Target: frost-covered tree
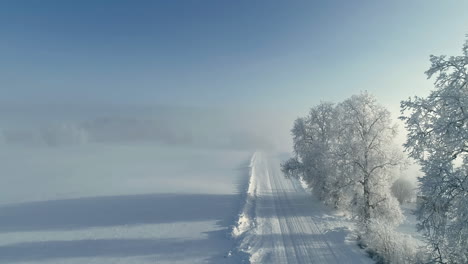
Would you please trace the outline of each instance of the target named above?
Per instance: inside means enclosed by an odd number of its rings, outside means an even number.
[[[438,263],[468,263],[468,99],[468,39],[463,48],[463,54],[459,56],[430,56],[431,66],[426,73],[428,78],[435,77],[435,89],[425,98],[417,97],[411,98],[401,103],[402,115],[401,119],[405,121],[408,132],[408,137],[405,145],[411,157],[417,160],[421,166],[424,176],[420,178],[420,191],[423,196],[417,210],[418,226],[428,241],[432,249],[433,260]]]
[[[385,222],[398,223],[402,216],[397,202],[390,192],[391,174],[393,168],[400,165],[401,157],[392,142],[396,131],[391,121],[389,112],[383,107],[376,103],[375,98],[366,93],[352,97],[337,105],[323,103],[311,109],[307,117],[297,119],[292,130],[295,157],[283,164],[283,171],[289,176],[299,177],[305,180],[314,191],[325,203],[338,208],[351,209],[349,205],[354,205],[351,211],[360,221],[366,229],[371,219],[385,219]]]
[[[401,152],[393,142],[396,132],[396,126],[392,123],[389,111],[377,103],[375,98],[367,93],[362,93],[346,100],[338,105],[340,116],[339,124],[340,128],[340,152],[345,153],[348,158],[348,162],[352,167],[353,174],[349,174],[349,180],[355,182],[355,196],[353,200],[358,217],[363,228],[366,229],[372,219],[384,220],[389,223],[396,224],[400,222],[403,217],[396,199],[391,194],[390,190],[394,169],[403,164]]]
[[[391,189],[394,196],[396,197],[400,204],[402,204],[406,202],[409,202],[415,198],[416,192],[416,186],[409,180],[402,177],[401,177],[395,181],[392,185]]]
[[[300,177],[308,183],[310,187],[313,187],[317,196],[326,203],[337,207],[337,199],[331,195],[332,189],[332,179],[335,175],[335,167],[333,164],[333,143],[335,132],[336,113],[334,105],[330,103],[322,103],[311,109],[308,116],[304,118],[298,118],[295,122],[292,131],[294,146],[295,158],[291,159],[283,164],[283,171],[289,176]]]

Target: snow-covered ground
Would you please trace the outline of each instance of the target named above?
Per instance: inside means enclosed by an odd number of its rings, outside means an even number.
[[[143,144],[92,144],[50,147],[17,147],[2,146],[0,156],[0,263],[206,263],[222,263],[226,260],[225,255],[235,246],[229,232],[243,203],[241,192],[244,180],[248,179],[248,164],[251,152],[161,146],[147,143]]]
[[[262,153],[256,153],[251,160],[251,177],[248,192],[248,197],[237,227],[233,231],[233,235],[239,239],[239,250],[250,254],[250,263],[373,263],[364,251],[360,249],[352,238],[350,229],[353,224],[326,208],[317,200],[295,179],[286,179],[280,170],[279,161],[275,156]]]
[[[402,205],[401,204],[401,209],[405,217],[405,220],[397,227],[397,231],[409,236],[413,237],[415,242],[419,244],[417,245],[423,246],[424,244],[424,239],[421,233],[417,232],[417,221],[416,217],[413,213],[413,212],[416,208],[416,203],[412,202],[414,203],[406,203]]]
[[[276,155],[216,149],[205,149],[132,143],[134,144],[89,144],[52,147],[4,147],[0,152],[2,185],[0,191],[0,263],[217,263],[325,263],[371,263],[370,259],[356,244],[351,235],[352,223],[323,206],[297,180],[284,178],[279,166],[280,162]]]

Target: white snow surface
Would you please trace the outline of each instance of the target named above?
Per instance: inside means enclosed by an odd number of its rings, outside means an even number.
[[[373,263],[364,251],[360,249],[352,238],[350,229],[353,225],[343,217],[336,214],[329,209],[325,207],[304,188],[300,181],[293,179],[286,179],[280,170],[280,161],[273,155],[258,152],[251,158],[251,171],[246,203],[242,212],[237,226],[233,231],[233,236],[239,239],[239,251],[248,253],[250,262],[257,263]]]
[[[208,148],[204,149],[157,145],[145,142],[140,144],[91,144],[57,147],[15,147],[3,146],[0,150],[0,250],[0,263],[77,264],[89,263],[104,264],[123,263],[128,264],[165,263],[224,263],[230,250],[236,246],[230,234],[231,228],[243,203],[243,195],[248,175],[248,162],[252,152]]]

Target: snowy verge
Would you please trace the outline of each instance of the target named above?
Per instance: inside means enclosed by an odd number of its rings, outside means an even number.
[[[381,221],[372,221],[369,227],[369,231],[361,235],[360,246],[366,249],[369,255],[378,263],[394,263],[398,264],[415,263],[427,263],[428,260],[418,242],[420,242],[410,235],[404,234],[397,231],[392,227]]]
[[[236,239],[240,237],[246,232],[252,228],[253,228],[255,224],[253,220],[253,216],[255,212],[254,205],[255,207],[256,191],[256,186],[255,167],[255,163],[257,152],[252,155],[249,166],[249,180],[248,187],[246,195],[246,200],[238,219],[237,223],[233,229],[231,233],[232,237]]]

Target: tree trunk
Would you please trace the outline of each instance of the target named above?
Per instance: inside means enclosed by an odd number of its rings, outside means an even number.
[[[363,182],[364,200],[363,217],[365,229],[367,230],[371,216],[371,211],[370,213],[371,208],[370,199],[370,193],[369,178],[367,174],[366,174]]]

